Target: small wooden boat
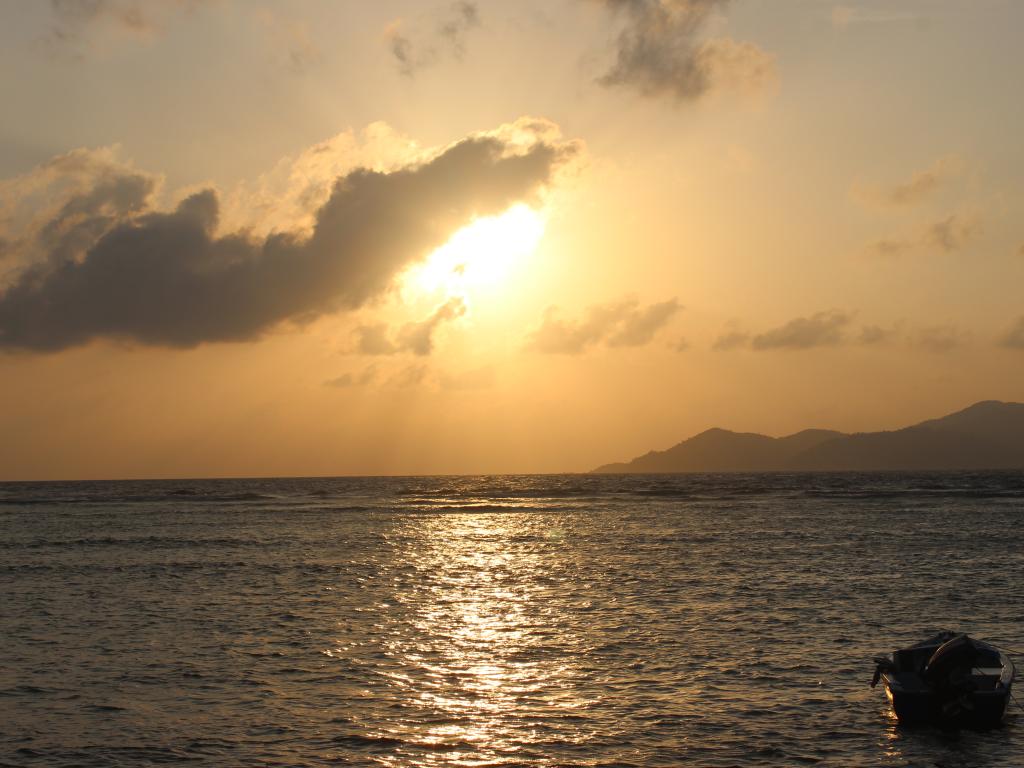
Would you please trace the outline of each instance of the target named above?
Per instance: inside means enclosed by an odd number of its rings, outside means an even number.
[[[991,728],[1000,724],[1010,699],[1015,672],[1013,663],[1003,652],[987,643],[954,632],[943,632],[914,645],[894,651],[890,656],[875,658],[876,666],[872,687],[882,680],[895,714],[902,724],[935,724],[946,727]]]

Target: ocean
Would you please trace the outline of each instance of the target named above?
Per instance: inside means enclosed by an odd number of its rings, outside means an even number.
[[[1020,473],[946,473],[352,478],[0,484],[0,765],[9,766],[572,766],[1024,766],[1024,712],[1013,704],[1003,727],[987,733],[898,727],[881,688],[871,690],[872,657],[946,629],[961,630],[1009,649],[1024,649],[1024,474]]]

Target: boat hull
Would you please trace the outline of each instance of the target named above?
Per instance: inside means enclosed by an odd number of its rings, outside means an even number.
[[[1001,725],[1009,700],[1009,691],[974,692],[964,697],[952,710],[945,708],[937,696],[928,691],[904,691],[886,680],[886,692],[894,713],[902,725],[924,725],[933,724],[980,729],[990,729]]]
[[[872,686],[881,680],[895,715],[903,725],[930,724],[950,728],[989,729],[1001,724],[1010,700],[1015,668],[1010,658],[990,644],[951,632],[942,632],[920,643],[895,651],[888,657],[876,657],[877,666]]]

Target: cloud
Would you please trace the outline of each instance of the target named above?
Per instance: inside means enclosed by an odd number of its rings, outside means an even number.
[[[405,366],[388,373],[382,373],[376,364],[369,366],[359,373],[347,373],[324,382],[325,386],[336,389],[345,389],[362,388],[372,386],[376,389],[407,389],[426,383],[432,378],[430,370],[426,365],[418,364]]]
[[[608,347],[632,347],[643,346],[650,342],[657,331],[664,327],[667,323],[681,308],[676,298],[667,301],[653,304],[645,308],[628,311],[620,320],[616,329],[607,339]]]
[[[463,316],[466,312],[465,302],[460,298],[453,298],[437,308],[433,314],[425,321],[406,324],[399,335],[398,344],[399,348],[408,350],[419,356],[427,356],[433,351],[434,335],[440,325]]]
[[[584,319],[578,322],[566,321],[559,318],[557,308],[551,307],[546,310],[541,324],[529,337],[527,348],[541,353],[575,355],[603,342],[610,347],[634,347],[643,346],[650,342],[654,336],[681,308],[677,300],[673,299],[641,308],[637,300],[631,299],[616,303],[591,306],[586,311]]]
[[[919,330],[914,339],[916,345],[930,352],[937,354],[944,354],[964,345],[967,340],[967,336],[952,325],[945,325],[926,328]]]
[[[357,374],[347,373],[325,382],[325,386],[342,389],[367,386],[373,383],[377,378],[378,371],[376,365],[370,365],[361,372]]]
[[[806,349],[841,345],[851,343],[867,346],[879,345],[893,341],[900,335],[900,324],[890,328],[873,325],[862,326],[856,334],[849,333],[854,314],[833,310],[826,312],[819,312],[807,317],[798,317],[777,328],[756,335],[738,330],[734,330],[721,334],[712,345],[714,351],[727,351],[746,348],[762,351],[778,349]]]
[[[833,28],[843,29],[856,24],[878,24],[898,22],[921,21],[922,17],[907,11],[860,8],[844,5],[835,5],[832,10],[831,17]]]
[[[393,355],[400,351],[399,347],[392,341],[388,326],[385,322],[371,325],[364,325],[356,328],[357,345],[356,349],[360,354],[373,356],[384,355]]]
[[[53,41],[64,44],[78,43],[87,28],[99,25],[107,25],[137,36],[146,37],[162,31],[170,14],[179,11],[190,11],[216,0],[165,0],[145,2],[141,0],[49,0],[54,22],[50,29]]]
[[[33,261],[42,258],[53,264],[73,258],[115,222],[144,211],[150,206],[163,181],[159,177],[141,172],[119,159],[117,146],[91,150],[80,149],[58,156],[20,176],[0,181],[0,238],[6,244],[0,252],[0,288]]]
[[[398,389],[405,389],[415,387],[427,382],[430,372],[429,368],[425,365],[410,365],[400,370],[391,376],[385,381],[383,386],[387,388]]]
[[[810,317],[800,317],[790,321],[780,327],[755,336],[751,342],[754,350],[788,349],[806,349],[825,346],[835,346],[844,342],[844,331],[852,319],[850,315],[839,311],[818,312]]]
[[[440,385],[442,389],[454,391],[467,391],[488,389],[494,386],[496,378],[494,367],[485,366],[480,368],[464,371],[455,375],[443,374],[440,379]]]
[[[871,255],[886,258],[894,258],[916,251],[931,251],[938,250],[948,253],[960,251],[965,247],[983,231],[982,221],[978,216],[967,214],[952,214],[927,226],[917,236],[905,238],[884,238],[871,243],[866,250]]]
[[[286,18],[266,8],[256,9],[256,17],[265,29],[271,44],[280,52],[283,65],[291,72],[298,75],[303,74],[323,59],[323,52],[311,36],[308,26],[304,23]]]
[[[329,199],[336,179],[360,168],[386,173],[429,160],[432,154],[407,137],[400,134],[386,123],[376,122],[359,131],[346,130],[308,148],[294,157],[283,158],[269,171],[251,182],[243,182],[223,196],[222,226],[247,230],[262,237],[277,231],[312,234],[317,212]],[[549,126],[551,141],[557,141],[557,130],[542,122],[532,134],[544,137],[544,124]]]
[[[434,22],[430,32],[415,31],[412,37],[403,33],[404,20],[400,19],[390,24],[385,31],[385,38],[401,74],[411,78],[422,69],[435,65],[447,54],[460,61],[464,55],[466,38],[471,30],[480,26],[480,18],[477,3],[466,0],[459,0],[448,7]]]
[[[915,241],[890,238],[883,238],[870,244],[867,248],[868,254],[882,258],[896,258],[902,256],[915,248]]]
[[[751,337],[749,333],[738,331],[730,331],[719,336],[714,343],[712,348],[716,351],[729,351],[745,347],[749,344]]]
[[[717,10],[726,8],[730,0],[595,0],[617,15],[625,18],[625,25],[618,37],[614,64],[598,81],[604,86],[633,88],[648,97],[668,97],[678,102],[694,101],[720,85],[755,90],[775,81],[775,58],[753,44],[725,38],[704,39],[702,34]]]
[[[869,346],[872,345],[882,344],[892,340],[897,335],[898,331],[896,328],[884,328],[877,325],[862,326],[858,339],[858,343]]]
[[[53,20],[48,41],[80,55],[96,44],[99,31],[112,31],[143,39],[152,38],[162,35],[176,15],[192,12],[202,7],[216,5],[221,0],[50,0]],[[270,53],[276,54],[285,68],[296,74],[301,74],[323,59],[323,52],[315,42],[306,24],[293,20],[268,8],[258,8],[255,4],[241,3],[252,8],[254,17],[264,29]]]
[[[552,181],[554,172],[577,152],[576,144],[552,139],[552,125],[530,119],[461,140],[423,162],[387,172],[358,169],[336,179],[308,234],[284,231],[257,237],[243,230],[218,235],[220,199],[210,188],[192,194],[170,211],[112,208],[108,192],[100,213],[81,204],[72,218],[61,209],[38,229],[35,245],[41,254],[0,292],[0,348],[54,351],[105,338],[172,347],[190,347],[206,342],[251,340],[285,322],[303,324],[323,314],[354,309],[387,291],[398,273],[445,242],[452,233],[479,216],[494,215],[521,201],[532,202]],[[69,258],[45,239],[43,232],[58,232],[56,243],[67,243],[66,233],[74,232],[72,254]]]
[[[926,244],[940,249],[946,252],[953,252],[962,249],[981,229],[980,221],[976,218],[954,214],[933,224],[928,229],[923,240]]]
[[[1021,316],[1016,322],[999,340],[1000,345],[1008,348],[1024,350],[1024,316]]]
[[[433,352],[435,332],[442,324],[456,319],[464,315],[467,310],[465,302],[460,298],[455,297],[439,306],[426,320],[405,324],[394,339],[388,326],[383,323],[361,326],[356,329],[357,343],[356,351],[364,355],[393,355],[406,352],[421,356],[428,356]]]
[[[880,207],[909,207],[923,202],[949,181],[962,173],[964,165],[963,158],[958,155],[952,154],[939,158],[928,168],[915,173],[907,180],[888,186],[867,184],[860,182],[855,182],[851,190],[855,198],[865,204]]]

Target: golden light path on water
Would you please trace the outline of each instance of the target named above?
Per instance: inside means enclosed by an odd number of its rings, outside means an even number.
[[[587,645],[567,617],[558,615],[570,604],[551,597],[571,575],[572,563],[561,560],[562,547],[554,546],[562,532],[545,516],[513,513],[421,515],[407,517],[393,539],[398,546],[386,567],[391,573],[387,601],[377,605],[377,636],[336,648],[332,656],[361,658],[376,645],[376,653],[364,660],[381,671],[388,701],[393,702],[397,716],[382,729],[382,723],[366,724],[371,738],[416,746],[418,763],[472,766],[508,758],[531,741],[539,743],[551,736],[553,722],[583,719],[575,713],[592,699],[577,687],[579,659],[585,657]],[[409,756],[400,748],[375,757],[382,764],[409,765]],[[373,695],[381,699],[380,685]]]
[[[434,639],[431,648],[397,638],[390,649],[408,668],[421,670],[420,680],[396,677],[396,684],[423,709],[444,711],[461,722],[428,725],[417,733],[401,735],[424,744],[466,744],[467,750],[438,756],[437,763],[475,765],[489,761],[483,756],[492,750],[507,754],[523,741],[522,715],[554,688],[566,690],[555,705],[568,713],[585,703],[572,694],[573,665],[569,659],[550,656],[547,647],[560,623],[545,608],[545,589],[535,575],[544,572],[549,552],[528,552],[508,544],[535,533],[539,519],[521,515],[459,515],[422,516],[410,521],[418,530],[413,538],[429,544],[421,551],[408,553],[420,571],[435,574],[429,583],[410,597],[416,608],[408,619],[415,637]],[[392,760],[396,765],[404,763],[397,757]]]

